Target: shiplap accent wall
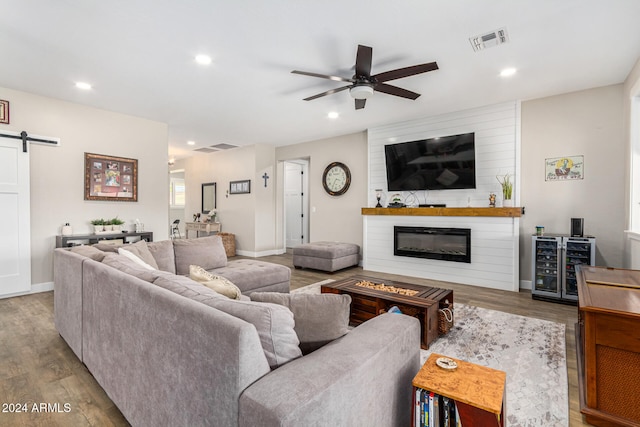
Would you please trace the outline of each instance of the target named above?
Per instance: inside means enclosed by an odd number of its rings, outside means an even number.
[[[363,267],[367,270],[384,272],[468,284],[499,289],[517,291],[519,287],[519,220],[515,218],[491,217],[465,217],[363,216]],[[500,186],[495,175],[509,173],[514,175],[514,205],[519,207],[520,103],[516,101],[373,128],[368,130],[369,180],[369,206],[376,206],[375,189],[384,189],[384,206],[392,195],[387,191],[384,145],[434,137],[475,132],[476,170],[476,189],[405,192],[400,193],[408,206],[420,203],[444,203],[449,207],[488,207],[490,193],[496,193],[499,207],[502,203]],[[393,229],[393,225],[410,226],[471,228],[471,263],[466,263],[393,256]]]

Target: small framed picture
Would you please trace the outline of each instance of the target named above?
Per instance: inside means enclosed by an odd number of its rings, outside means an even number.
[[[0,100],[0,124],[8,124],[10,123],[9,118],[9,101],[4,100]]]
[[[243,180],[239,181],[231,181],[230,184],[229,194],[247,194],[251,192],[251,181],[249,180]]]

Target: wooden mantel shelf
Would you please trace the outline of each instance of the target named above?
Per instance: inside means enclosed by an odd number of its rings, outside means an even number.
[[[372,208],[364,207],[362,210],[362,215],[380,215],[403,216],[455,216],[478,217],[521,217],[524,213],[524,208],[518,207],[507,208],[497,207],[493,208],[489,207],[458,207],[446,208],[436,207],[412,208],[408,207],[400,208]]]

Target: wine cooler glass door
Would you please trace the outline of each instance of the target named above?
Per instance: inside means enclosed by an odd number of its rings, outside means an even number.
[[[561,292],[560,279],[560,247],[558,239],[554,237],[534,237],[533,244],[533,251],[534,280],[532,292],[541,296],[556,297],[560,297]]]

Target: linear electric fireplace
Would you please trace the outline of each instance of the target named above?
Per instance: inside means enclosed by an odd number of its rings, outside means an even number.
[[[399,256],[415,257],[467,263],[471,263],[471,230],[463,228],[408,227],[402,226],[394,226],[394,255]]]

